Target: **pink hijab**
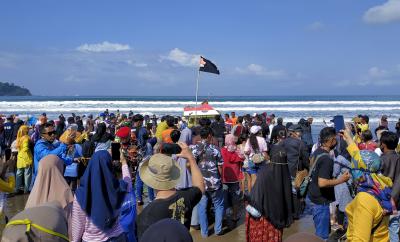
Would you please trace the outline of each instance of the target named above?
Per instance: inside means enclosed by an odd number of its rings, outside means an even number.
[[[65,180],[63,176],[63,162],[60,158],[55,155],[48,155],[40,160],[39,165],[38,173],[33,187],[30,195],[28,199],[26,204],[26,208],[34,207],[42,204],[55,201],[59,202],[63,209],[67,209],[65,208],[73,202],[73,195],[70,188]]]
[[[236,143],[237,141],[237,137],[236,137],[232,134],[228,134],[227,136],[226,134],[225,141],[225,145],[228,151],[231,152],[232,152],[236,151],[237,147]]]

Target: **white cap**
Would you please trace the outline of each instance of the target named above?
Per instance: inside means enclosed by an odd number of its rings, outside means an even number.
[[[254,125],[256,126],[252,126],[250,129],[250,133],[253,134],[257,134],[262,128],[260,126]]]

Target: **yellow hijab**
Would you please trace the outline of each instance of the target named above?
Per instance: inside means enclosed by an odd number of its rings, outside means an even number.
[[[16,148],[19,149],[22,145],[23,142],[27,139],[29,139],[28,133],[29,129],[28,126],[24,125],[22,125],[19,129],[17,135],[16,144]]]

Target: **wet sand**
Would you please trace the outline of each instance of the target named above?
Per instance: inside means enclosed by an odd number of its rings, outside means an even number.
[[[245,240],[244,210],[241,210],[241,220],[237,224],[237,225],[234,229],[227,232],[221,236],[216,236],[211,233],[209,237],[205,239],[201,238],[200,231],[198,231],[191,229],[191,233],[193,237],[194,241],[221,242],[219,241],[240,242],[246,241]],[[292,224],[290,228],[284,230],[283,237],[286,238],[292,234],[302,231],[303,232],[308,232],[313,233],[314,229],[312,220],[312,216],[306,212],[307,215],[304,216],[299,220]],[[8,211],[7,213],[10,218],[23,209],[25,205],[28,195],[19,195],[8,198]],[[0,223],[0,231],[2,231],[4,227],[5,223],[3,217]],[[210,226],[210,232],[213,231],[212,227],[212,223]],[[138,210],[141,210],[140,206]],[[225,225],[224,228],[228,228]]]

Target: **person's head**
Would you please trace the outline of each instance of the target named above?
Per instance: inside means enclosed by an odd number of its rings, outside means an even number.
[[[314,118],[310,117],[308,118],[307,119],[308,123],[311,125],[313,123],[313,119]]]
[[[166,124],[167,124],[169,128],[173,128],[175,125],[175,118],[172,116],[167,116],[165,120],[166,120]]]
[[[370,130],[366,130],[361,133],[361,138],[363,142],[367,142],[372,140],[373,138],[372,132]]]
[[[250,132],[249,141],[251,146],[254,151],[258,150],[259,148],[257,137],[257,136],[261,135],[262,128],[259,126],[255,125],[250,128]]]
[[[47,116],[41,115],[39,118],[40,123],[43,124],[47,123]]]
[[[22,146],[22,142],[24,141],[25,137],[29,139],[28,135],[29,129],[29,127],[25,125],[21,125],[19,129],[17,135],[16,144],[16,148],[19,150]]]
[[[286,130],[279,130],[277,134],[277,143],[278,143],[283,140],[287,137],[287,133]]]
[[[144,161],[139,170],[140,176],[144,183],[150,187],[156,190],[161,191],[174,190],[180,178],[180,167],[170,156],[158,153],[153,155],[149,160]]]
[[[219,122],[221,119],[221,115],[217,114],[219,115],[215,115],[214,120],[215,118],[215,121]]]
[[[10,122],[14,122],[14,115],[10,115],[7,117],[7,121]]]
[[[41,138],[51,143],[54,142],[56,135],[56,133],[54,129],[54,125],[48,122],[39,126],[41,127],[39,128],[40,132]]]
[[[37,175],[31,192],[26,203],[26,208],[30,207],[34,207],[40,204],[47,202],[56,201],[60,203],[63,208],[67,207],[73,200],[73,195],[71,190],[63,176],[64,170],[64,162],[56,155],[51,154],[44,157],[40,160]]]
[[[184,225],[183,225],[178,221],[170,218],[166,218],[159,221],[151,225],[144,233],[140,239],[140,241],[145,242],[154,242],[158,241],[169,242],[194,242],[191,235]]]
[[[10,224],[4,228],[1,241],[8,242],[18,241],[23,242],[39,242],[44,241],[63,242],[68,241],[68,222],[65,216],[64,209],[55,201],[52,202],[41,204],[35,207],[27,208],[20,212],[10,219]],[[28,220],[35,224],[57,233],[57,234],[47,232],[47,231],[39,229],[34,226],[30,226],[28,230],[28,224],[20,223],[17,222],[23,220]]]
[[[211,128],[209,127],[202,127],[200,130],[200,136],[202,140],[205,140],[210,141],[212,139],[213,133]]]
[[[209,127],[211,124],[211,120],[207,118],[200,118],[199,121],[199,125],[202,127]]]
[[[131,129],[128,127],[121,127],[121,129],[120,127],[116,133],[116,136],[120,139],[120,143],[123,144],[128,144],[130,141],[131,133]]]
[[[227,147],[228,151],[232,152],[236,151],[236,147],[237,137],[232,134],[229,134],[225,136],[225,146]]]
[[[170,133],[170,135],[171,139],[173,143],[177,143],[179,140],[181,133],[179,130],[175,129]]]
[[[375,129],[375,134],[377,138],[377,140],[380,140],[381,136],[382,133],[388,131],[387,127],[385,126],[380,126]]]
[[[225,119],[229,119],[229,114],[227,113],[224,114]]]
[[[235,112],[231,112],[231,117],[233,118],[237,117],[236,116]]]
[[[141,127],[143,124],[144,118],[141,114],[138,114],[134,115],[132,119],[133,123],[134,126],[137,127]]]
[[[363,115],[362,117],[361,115],[361,123],[364,124],[368,124],[369,122],[369,117],[367,115]]]
[[[277,124],[279,125],[283,125],[283,118],[279,117],[277,120]]]
[[[329,150],[333,150],[335,147],[337,143],[336,137],[336,133],[335,128],[331,127],[324,127],[320,132],[320,138],[321,146],[322,146],[329,149]]]
[[[299,139],[301,138],[302,134],[303,131],[301,126],[297,124],[293,125],[292,125],[288,128],[289,134],[291,137]]]
[[[380,147],[383,152],[394,150],[397,148],[399,141],[399,137],[394,132],[386,131],[384,132],[382,132],[380,139]]]
[[[243,116],[239,116],[237,120],[238,125],[239,124],[242,124],[244,119]]]

